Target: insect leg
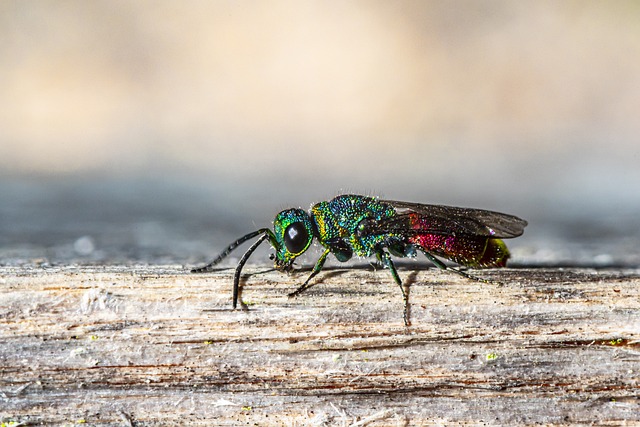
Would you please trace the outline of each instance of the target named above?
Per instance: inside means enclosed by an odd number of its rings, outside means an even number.
[[[441,269],[446,271],[450,271],[468,279],[469,279],[485,283],[491,283],[490,281],[468,274],[456,268],[449,267],[440,260],[430,253],[423,250],[424,255],[437,267]]]
[[[319,273],[323,267],[323,266],[330,251],[329,249],[326,249],[316,263],[310,275],[304,283],[293,292],[288,295],[289,297],[293,297],[298,295],[307,289],[314,285],[310,283],[311,279]]]
[[[402,292],[404,307],[403,319],[406,326],[410,326],[409,313],[408,296],[405,290],[401,280],[398,274],[395,266],[388,252],[386,252],[380,249],[376,253],[378,259],[386,265],[389,269],[394,280],[397,284]]]

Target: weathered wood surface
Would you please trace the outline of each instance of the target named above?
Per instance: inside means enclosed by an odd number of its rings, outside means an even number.
[[[194,276],[178,266],[128,267],[0,267],[0,421],[36,424],[136,425],[424,425],[457,423],[498,425],[544,423],[613,425],[640,424],[640,271],[599,271],[587,269],[507,269],[477,273],[503,284],[481,284],[442,271],[401,268],[399,273],[409,282],[412,327],[402,325],[402,297],[387,272],[368,267],[323,271],[323,282],[294,300],[286,297],[308,273],[292,275],[252,268],[246,272],[262,272],[248,278],[242,297],[249,310],[231,310],[232,269]]]

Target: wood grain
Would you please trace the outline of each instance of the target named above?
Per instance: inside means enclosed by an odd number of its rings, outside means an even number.
[[[195,276],[179,266],[47,267],[0,267],[0,421],[38,425],[239,425],[330,425],[555,424],[631,425],[640,423],[640,270],[510,269],[474,272],[499,284],[483,284],[435,269],[417,269],[406,265],[398,270],[409,287],[412,327],[405,327],[402,320],[402,299],[388,272],[365,267],[330,269],[319,276],[323,281],[295,299],[286,297],[309,272],[288,275],[257,267],[247,268],[243,297],[245,309],[231,310],[232,268]]]

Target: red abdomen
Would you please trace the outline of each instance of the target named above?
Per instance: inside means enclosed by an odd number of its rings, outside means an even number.
[[[505,243],[500,239],[482,236],[467,235],[461,234],[456,235],[438,234],[429,233],[428,230],[434,230],[446,228],[437,224],[431,219],[427,220],[417,215],[411,219],[411,228],[426,232],[407,237],[410,243],[429,253],[448,259],[459,264],[471,267],[504,267],[510,255]]]

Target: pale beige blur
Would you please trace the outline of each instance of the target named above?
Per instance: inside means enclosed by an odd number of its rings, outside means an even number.
[[[0,8],[0,169],[4,174],[62,174],[104,171],[116,173],[176,164],[185,169],[223,171],[238,167],[267,170],[295,153],[306,159],[323,159],[324,168],[345,168],[357,161],[388,163],[391,148],[405,169],[423,165],[415,152],[445,156],[482,146],[488,162],[506,163],[495,155],[503,151],[542,164],[546,155],[591,149],[600,140],[610,148],[600,150],[625,159],[629,150],[638,150],[640,95],[640,8],[636,2],[415,2],[229,1],[199,2],[150,1],[124,2],[78,0],[68,2],[4,1]]]

